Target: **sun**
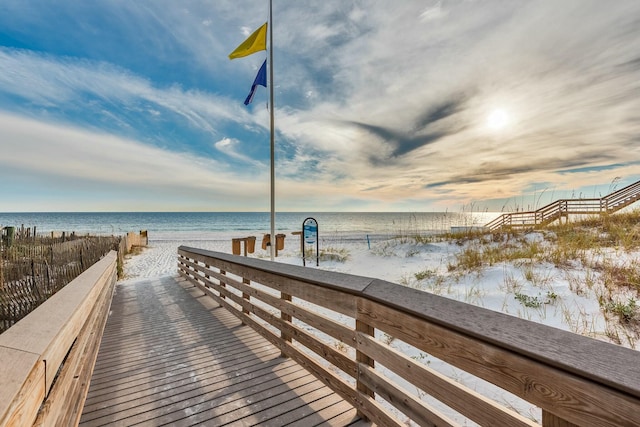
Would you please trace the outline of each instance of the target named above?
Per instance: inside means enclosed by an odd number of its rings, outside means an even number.
[[[504,109],[499,108],[494,110],[487,116],[487,125],[490,129],[497,130],[504,129],[502,128],[506,127],[509,121],[509,117],[507,113]]]

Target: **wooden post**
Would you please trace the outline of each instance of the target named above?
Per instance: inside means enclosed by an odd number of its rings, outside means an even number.
[[[206,281],[204,284],[204,285],[206,288],[210,288],[210,287]],[[204,275],[206,279],[211,279],[211,277],[207,274]],[[205,263],[205,268],[210,269],[210,265]],[[207,295],[206,294],[203,290],[203,295]]]
[[[232,251],[233,255],[240,255],[241,251],[240,247],[241,243],[241,239],[236,238],[232,238]]]
[[[243,292],[243,299],[250,301],[250,295],[246,293]],[[245,278],[242,279],[242,280],[244,284],[250,285],[250,280]],[[248,314],[251,312],[248,309],[244,308],[243,308],[243,313]]]
[[[281,319],[286,322],[290,323],[292,321],[292,317],[282,311],[281,312]],[[281,338],[282,340],[290,343],[292,342],[292,338],[288,335],[282,331],[281,332]],[[281,299],[285,301],[292,301],[292,296],[288,294],[282,293],[281,294]],[[288,357],[285,353],[281,352],[281,357]],[[273,245],[276,242],[272,242]]]
[[[232,241],[232,253],[235,255],[240,255],[242,252],[246,258],[248,251],[248,241],[250,240],[249,236],[244,238],[233,238]],[[255,246],[255,237],[253,243]]]
[[[222,281],[224,280],[219,280],[219,283],[222,288],[226,288],[226,284]],[[220,269],[220,274],[222,275],[226,275],[226,271]],[[220,295],[221,299],[225,299],[226,298],[225,295],[221,294]]]
[[[360,364],[363,364],[372,368],[374,367],[374,360],[362,352],[358,349],[356,349],[356,361],[358,364],[358,375],[356,380],[357,382],[356,387],[358,391],[373,398],[375,397],[374,392],[361,381]],[[369,325],[362,320],[356,319],[356,331],[374,337],[375,332],[375,328]],[[358,416],[364,420],[368,420],[368,417],[358,409]]]

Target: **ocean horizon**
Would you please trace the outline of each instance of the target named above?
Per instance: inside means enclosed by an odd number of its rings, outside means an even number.
[[[144,230],[148,231],[150,240],[211,239],[225,237],[269,233],[270,227],[270,212],[25,212],[21,212],[0,213],[0,227],[9,226],[31,228],[35,226],[38,234],[62,231],[86,234],[115,235]],[[500,214],[492,212],[463,212],[459,213],[447,212],[276,212],[276,232],[291,232],[301,230],[303,221],[307,218],[315,218],[318,222],[320,234],[328,234],[344,236],[370,234],[395,235],[399,234],[447,232],[453,227],[482,226]]]

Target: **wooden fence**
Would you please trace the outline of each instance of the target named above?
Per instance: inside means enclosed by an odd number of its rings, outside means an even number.
[[[24,238],[16,238],[9,247],[2,247],[0,254],[0,334],[41,304],[105,255],[111,250],[119,252],[118,264],[121,269],[127,239],[116,236],[101,237],[91,236],[77,237],[73,234],[63,238],[41,237],[34,238],[31,234],[23,233]]]
[[[380,280],[264,261],[181,246],[178,250],[178,269],[180,274],[281,349],[282,353],[297,361],[356,407],[362,415],[379,425],[406,425],[409,419],[423,426],[457,426],[440,404],[481,425],[529,426],[538,424],[523,416],[392,348],[388,343],[395,340],[445,362],[469,375],[482,379],[540,408],[542,426],[640,426],[640,353],[632,350]]]
[[[80,417],[107,317],[116,280],[117,252],[111,251],[99,261],[85,271],[60,291],[0,336],[0,426],[68,426],[77,425]]]
[[[148,244],[148,235],[147,230],[142,230],[138,233],[132,232],[128,232],[126,236],[125,235],[126,241],[126,253],[130,253],[133,247],[146,247]]]

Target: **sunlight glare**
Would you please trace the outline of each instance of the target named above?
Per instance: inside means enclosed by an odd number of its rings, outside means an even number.
[[[489,128],[496,130],[502,129],[507,125],[508,121],[508,116],[505,110],[501,109],[496,109],[491,112],[487,118],[487,124]]]

